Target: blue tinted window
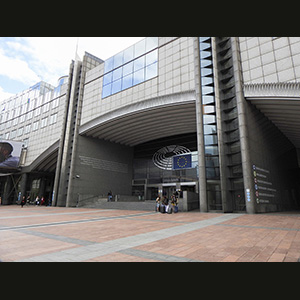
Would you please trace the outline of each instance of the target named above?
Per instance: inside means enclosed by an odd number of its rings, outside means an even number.
[[[158,37],[147,37],[146,40],[146,52],[150,51],[158,47]]]
[[[120,79],[118,80],[113,82],[112,85],[112,94],[116,93],[120,91],[121,91],[121,84],[122,80]]]
[[[133,74],[130,74],[122,78],[122,90],[126,89],[130,87],[132,87],[133,83]]]
[[[157,50],[156,50],[154,51],[153,51],[146,55],[145,60],[146,58],[146,66],[154,63],[157,62]]]
[[[119,69],[115,69],[112,73],[112,81],[114,81],[121,78],[122,76],[122,68],[117,68]]]
[[[134,61],[134,71],[137,71],[143,68],[144,68],[145,64],[145,56],[143,56],[139,58]]]
[[[104,75],[103,81],[103,85],[108,85],[106,84],[111,83],[112,79],[112,72],[109,73]]]
[[[123,52],[120,53],[114,56],[114,68],[116,68],[122,65],[123,63]]]
[[[135,85],[140,83],[144,81],[145,80],[144,77],[144,69],[142,69],[138,71],[133,74],[134,75],[133,80],[133,84]]]
[[[102,94],[102,98],[104,98],[110,95],[111,95],[111,89],[112,85],[111,84],[107,84],[109,85],[103,86]]]
[[[142,55],[146,52],[146,42],[144,38],[143,40],[142,40],[134,45],[135,46],[134,49],[134,57],[136,58]]]
[[[134,46],[132,46],[130,47],[125,50],[124,51],[124,63],[126,63],[130,61],[134,58]]]
[[[133,71],[133,62],[131,62],[123,66],[123,76],[125,76],[132,73]]]
[[[156,49],[158,46],[158,37],[148,37],[105,61],[103,81],[103,85],[102,98],[104,98],[138,84],[157,76],[158,72],[158,50]]]
[[[147,80],[157,76],[157,63],[154,63],[154,64],[147,66],[145,70],[145,80]]]
[[[114,57],[113,57],[109,58],[109,59],[105,61],[105,69],[104,71],[105,73],[111,71],[113,69],[114,61]]]

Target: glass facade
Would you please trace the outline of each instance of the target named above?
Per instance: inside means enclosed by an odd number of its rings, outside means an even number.
[[[102,99],[124,90],[158,76],[158,37],[148,37],[105,61],[102,94]]]
[[[59,98],[62,84],[66,78],[62,78],[59,83],[58,87],[54,87],[47,83],[43,82],[38,83],[26,90],[2,102],[0,106],[0,139],[13,139],[19,137],[30,134],[30,132],[38,129],[39,122],[35,120],[39,119],[53,109],[57,108],[59,104]],[[41,127],[45,127],[47,124],[47,120],[42,120]],[[56,123],[57,118],[52,117],[50,125]]]
[[[207,192],[207,198],[209,210],[222,210],[221,190],[220,183],[219,155],[217,131],[215,96],[214,85],[213,62],[212,54],[211,37],[199,37],[200,60],[201,86],[203,113],[204,143],[206,168]]]

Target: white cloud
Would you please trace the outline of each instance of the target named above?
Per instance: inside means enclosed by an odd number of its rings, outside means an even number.
[[[0,85],[0,104],[1,102],[1,101],[7,99],[15,94],[9,93],[4,91],[2,87]]]
[[[59,77],[68,74],[70,64],[75,58],[76,45],[78,40],[78,56],[82,59],[85,51],[86,51],[104,60],[123,50],[133,44],[142,39],[142,37],[134,37],[132,38],[126,37],[51,37],[23,37],[12,39],[5,41],[5,46],[2,50],[0,47],[0,74],[21,82],[28,87],[42,80],[56,86]],[[6,87],[2,85],[3,93]]]
[[[39,78],[35,72],[28,66],[27,62],[24,61],[18,58],[10,57],[5,55],[3,51],[0,48],[0,64],[1,66],[0,71],[0,75],[6,76],[14,80],[20,81],[26,84],[30,85],[34,83],[39,81]]]

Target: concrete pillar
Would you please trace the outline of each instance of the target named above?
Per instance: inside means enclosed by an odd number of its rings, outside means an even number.
[[[223,136],[223,125],[222,118],[221,103],[219,91],[219,80],[217,64],[217,49],[215,37],[212,37],[212,52],[214,69],[213,70],[214,74],[215,96],[216,117],[217,125],[218,144],[219,154],[220,179],[221,192],[222,202],[222,208],[224,212],[231,212],[232,210],[231,205],[229,205],[228,200],[227,193],[228,189],[226,173],[226,167],[227,169],[226,160],[226,147]]]
[[[208,210],[207,198],[206,183],[205,155],[204,144],[203,118],[202,100],[201,91],[201,78],[200,68],[199,45],[199,38],[195,36],[194,41],[194,53],[195,75],[195,80],[196,102],[196,114],[197,138],[198,158],[199,180],[199,194],[200,212],[207,212]]]
[[[12,181],[11,175],[9,175],[5,178],[7,178],[5,183],[4,188],[2,200],[2,205],[7,205],[11,204],[10,201],[10,197],[13,186]]]
[[[247,117],[247,110],[246,101],[243,93],[241,67],[239,48],[238,39],[237,37],[231,37],[232,47],[232,53],[235,81],[236,95],[240,135],[241,153],[243,174],[244,186],[246,209],[247,213],[252,214],[256,212],[256,205],[254,196],[255,194],[252,173],[253,172],[250,154],[250,150],[248,134]],[[250,199],[246,196],[250,191]]]
[[[20,184],[21,200],[23,196],[26,196],[26,188],[28,175],[27,173],[23,173],[22,176],[20,183]]]
[[[38,196],[41,198],[41,197],[45,197],[45,192],[46,182],[46,178],[44,177],[42,177],[40,181],[40,184]]]

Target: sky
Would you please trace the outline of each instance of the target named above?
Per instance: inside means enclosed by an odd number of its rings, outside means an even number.
[[[76,48],[80,59],[82,59],[85,51],[90,53],[103,60],[108,58],[123,50],[142,39],[144,37],[48,37],[0,37],[0,102],[5,99],[26,89],[42,80],[57,87],[57,82],[60,77],[68,74],[71,61],[75,59]]]

